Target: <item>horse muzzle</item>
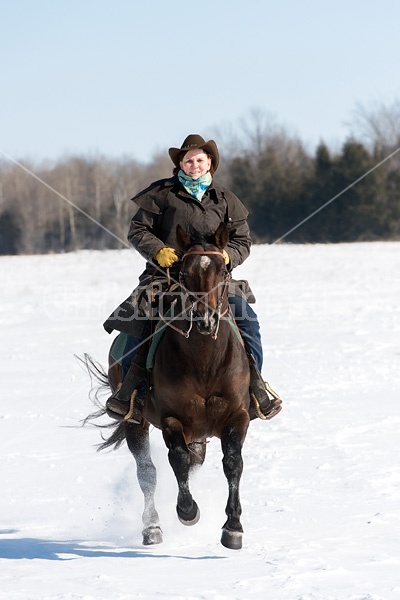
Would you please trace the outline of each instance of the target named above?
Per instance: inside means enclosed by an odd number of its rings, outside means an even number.
[[[217,331],[218,327],[219,319],[218,313],[213,309],[207,308],[203,313],[197,310],[194,314],[194,319],[198,330],[200,334],[205,335],[215,335]]]

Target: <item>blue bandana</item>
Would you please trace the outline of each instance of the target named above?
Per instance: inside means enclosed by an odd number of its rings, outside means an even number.
[[[197,179],[194,179],[188,176],[181,170],[180,170],[178,174],[178,178],[180,182],[188,193],[199,201],[201,202],[203,196],[206,191],[210,185],[212,181],[212,177],[209,171]]]

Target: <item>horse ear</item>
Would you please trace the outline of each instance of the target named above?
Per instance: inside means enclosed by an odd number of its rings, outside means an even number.
[[[178,224],[176,230],[176,237],[179,248],[183,251],[185,251],[188,246],[190,245],[191,240],[190,235],[186,233],[182,227]]]
[[[216,244],[216,246],[220,248],[220,249],[224,249],[227,245],[229,239],[228,230],[226,226],[223,222],[221,222],[214,235]]]

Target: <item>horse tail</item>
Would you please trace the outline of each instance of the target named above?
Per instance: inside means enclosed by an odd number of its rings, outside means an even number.
[[[82,364],[89,375],[92,385],[90,392],[91,399],[97,404],[99,403],[99,395],[106,390],[109,391],[110,387],[107,374],[102,365],[93,359],[89,354],[85,353],[83,358],[75,355],[79,362]]]
[[[126,436],[126,422],[121,422],[116,424],[112,423],[107,425],[103,425],[100,427],[115,428],[114,432],[108,437],[104,437],[102,434],[103,443],[97,445],[97,451],[101,451],[108,448],[112,448],[112,450],[116,450],[122,445],[125,440]]]
[[[110,423],[102,424],[94,422],[106,414],[106,409],[100,397],[107,393],[108,395],[111,390],[107,374],[101,364],[96,361],[89,355],[85,353],[83,358],[76,356],[78,360],[83,366],[88,373],[91,381],[92,386],[89,393],[89,397],[93,403],[98,409],[91,413],[82,421],[82,426],[89,424],[102,429],[114,429],[110,436],[106,437],[101,434],[103,442],[97,446],[97,451],[101,451],[108,448],[113,447],[112,450],[117,450],[123,443],[125,439],[125,422],[117,423],[112,422]]]

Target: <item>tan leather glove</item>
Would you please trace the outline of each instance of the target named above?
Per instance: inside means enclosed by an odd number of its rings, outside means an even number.
[[[164,247],[159,250],[155,255],[154,258],[158,263],[161,267],[166,268],[170,267],[179,260],[174,248]]]
[[[222,252],[225,262],[225,264],[229,264],[230,260],[230,258],[227,252],[225,251],[227,250],[223,250]]]

